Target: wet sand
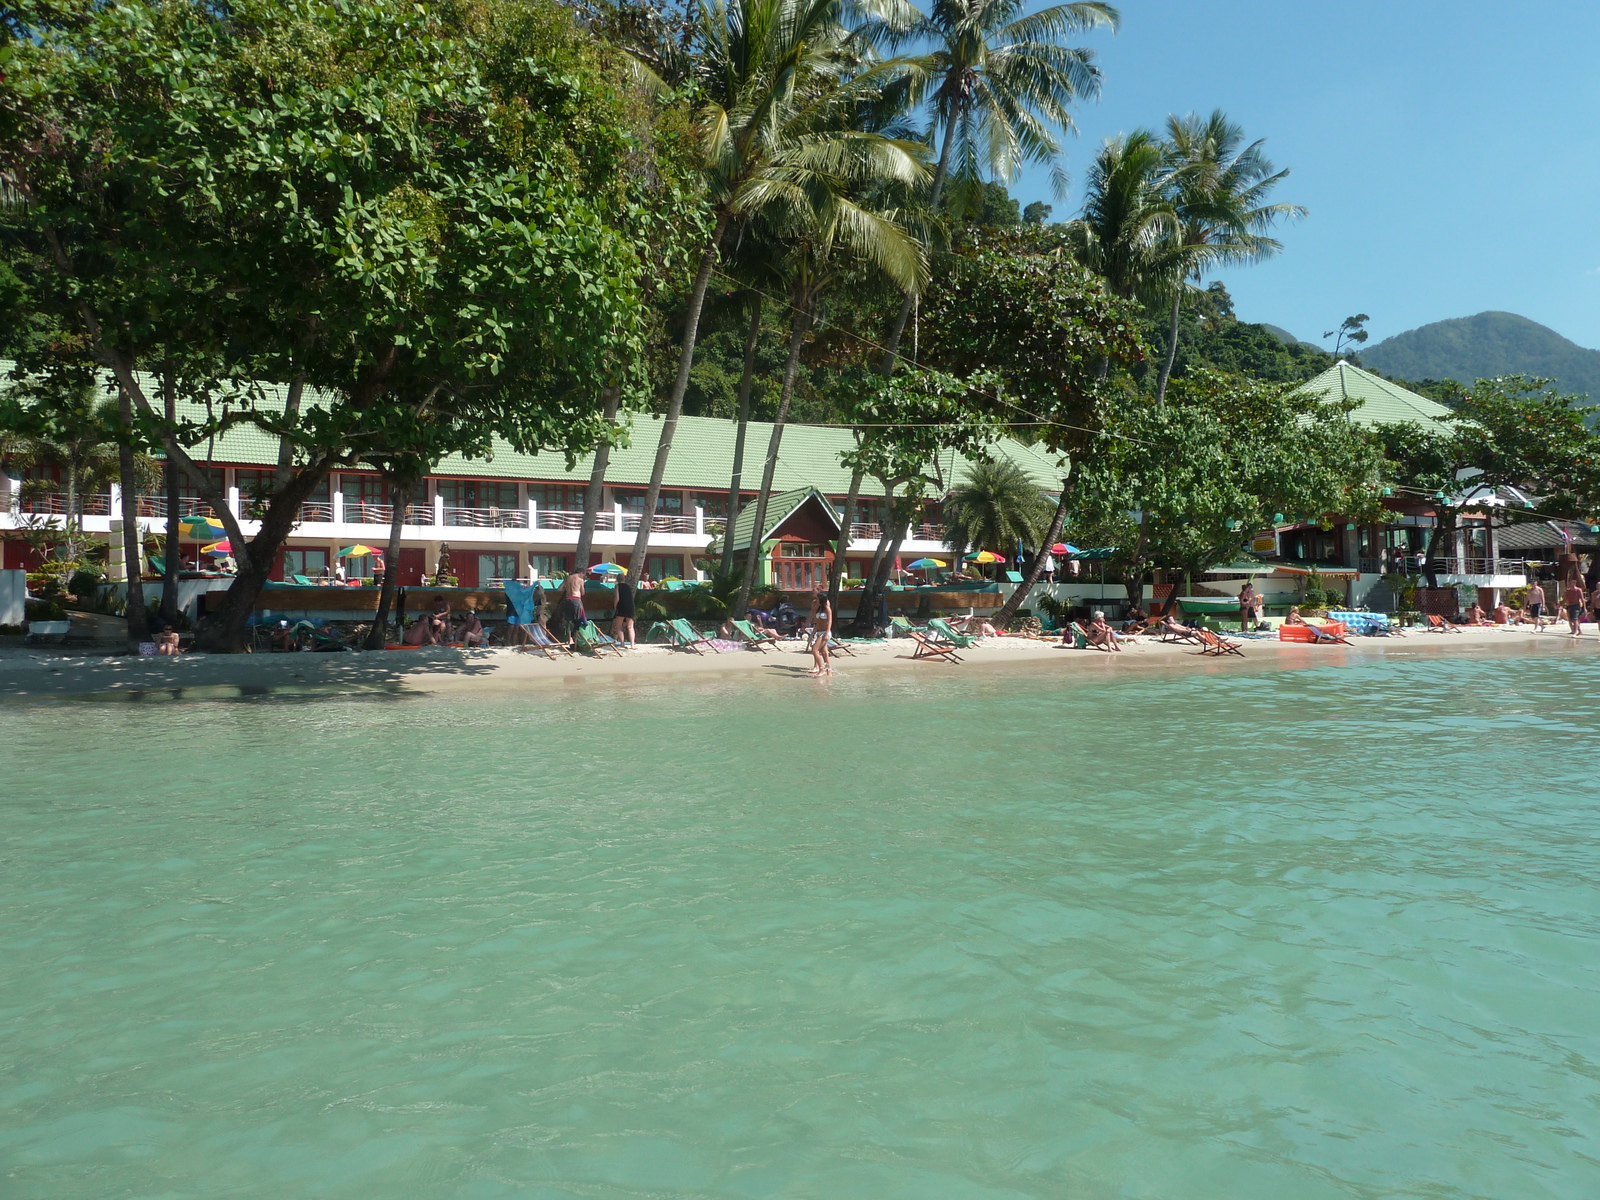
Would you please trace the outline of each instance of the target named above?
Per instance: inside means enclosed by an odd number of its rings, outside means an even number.
[[[0,697],[38,697],[108,693],[181,693],[187,698],[271,693],[393,691],[431,693],[513,689],[611,679],[661,681],[749,673],[808,682],[811,659],[800,643],[788,643],[764,653],[745,651],[697,654],[654,644],[600,659],[583,654],[551,661],[540,654],[501,649],[467,651],[438,648],[361,653],[307,653],[225,656],[191,655],[162,659],[14,647],[0,648]],[[1060,670],[1063,674],[1201,670],[1211,672],[1265,666],[1329,666],[1370,661],[1375,657],[1409,657],[1456,653],[1600,653],[1600,637],[1590,628],[1576,641],[1562,630],[1485,627],[1444,634],[1413,631],[1404,637],[1352,638],[1349,646],[1288,643],[1265,637],[1242,641],[1243,657],[1205,657],[1192,646],[1131,638],[1120,654],[1064,648],[1057,643],[1019,638],[993,638],[960,652],[962,663],[913,660],[914,643],[905,639],[852,645],[854,656],[835,659],[839,674],[889,669],[920,671]]]

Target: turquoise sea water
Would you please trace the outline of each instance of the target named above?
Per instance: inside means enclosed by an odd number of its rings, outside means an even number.
[[[859,672],[840,679],[587,685],[485,697],[0,706],[0,1188],[6,1200],[207,1197],[981,1200],[992,1198],[1588,1198],[1600,1194],[1600,796],[1592,751],[1600,732],[1600,658],[1569,656],[1067,680],[1051,672]]]

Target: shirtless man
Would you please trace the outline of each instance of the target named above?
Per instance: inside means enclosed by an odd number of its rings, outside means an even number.
[[[1582,587],[1575,582],[1569,582],[1562,592],[1562,603],[1568,619],[1571,637],[1576,638],[1582,636],[1580,623],[1583,614],[1584,594]]]
[[[1533,621],[1537,630],[1542,630],[1544,624],[1543,619],[1543,611],[1546,599],[1542,586],[1536,581],[1529,587],[1525,601],[1526,608]]]
[[[563,582],[559,611],[565,627],[567,644],[571,645],[576,629],[586,621],[586,615],[583,604],[585,581],[583,574],[575,569],[567,575]]]

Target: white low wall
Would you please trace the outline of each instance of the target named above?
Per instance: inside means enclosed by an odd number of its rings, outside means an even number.
[[[0,625],[22,625],[25,621],[26,576],[25,571],[18,569],[0,570]]]

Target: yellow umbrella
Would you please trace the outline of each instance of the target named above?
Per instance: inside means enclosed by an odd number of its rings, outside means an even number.
[[[1003,561],[1000,556],[985,550],[972,555],[966,556],[967,561],[982,563],[993,563]]]

